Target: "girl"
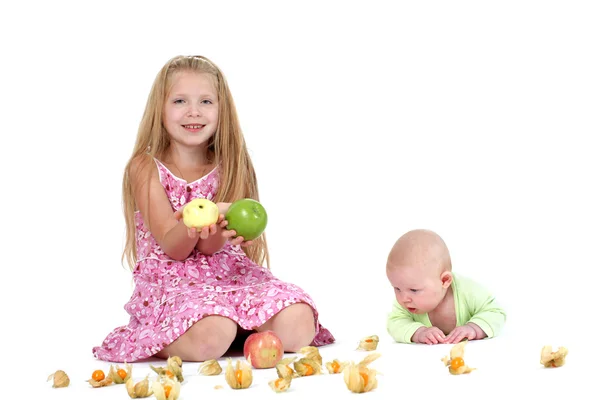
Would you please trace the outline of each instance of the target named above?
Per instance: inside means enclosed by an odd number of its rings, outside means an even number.
[[[239,332],[273,330],[281,340],[285,351],[294,352],[307,345],[319,346],[334,342],[334,337],[318,322],[318,314],[312,299],[296,285],[278,280],[270,271],[267,246],[264,235],[253,241],[246,241],[228,229],[223,216],[232,202],[241,198],[259,199],[255,172],[243,138],[233,100],[226,81],[218,67],[203,56],[179,56],[170,60],[157,75],[149,96],[132,155],[125,169],[123,181],[124,212],[127,226],[126,246],[123,254],[133,271],[135,289],[125,308],[130,315],[130,324],[115,328],[93,352],[97,359],[114,362],[132,362],[152,356],[163,358],[178,356],[185,361],[198,362],[223,357]],[[198,231],[186,228],[181,219],[181,209],[194,198],[206,198],[217,203],[221,214],[217,223]]]

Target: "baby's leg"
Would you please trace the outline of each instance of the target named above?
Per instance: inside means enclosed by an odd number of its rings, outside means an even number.
[[[315,336],[315,318],[311,307],[304,303],[296,303],[285,308],[265,322],[263,325],[256,328],[259,332],[267,330],[273,330],[281,340],[285,352],[297,352],[300,348],[310,345]]]
[[[213,359],[217,359],[224,355],[235,338],[237,331],[237,324],[228,318],[215,315],[211,315],[203,318],[197,322],[187,331],[172,343],[155,355],[160,358],[167,358],[171,356],[179,356],[183,361],[194,362],[200,362]]]

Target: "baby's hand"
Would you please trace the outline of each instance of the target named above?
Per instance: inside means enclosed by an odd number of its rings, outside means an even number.
[[[417,330],[413,336],[412,340],[414,343],[433,344],[440,344],[445,342],[445,335],[439,328],[435,327],[426,328],[422,327]]]
[[[468,324],[463,326],[459,326],[452,330],[446,338],[444,343],[451,344],[455,344],[460,342],[464,339],[473,340],[477,338],[477,333],[474,327]]]

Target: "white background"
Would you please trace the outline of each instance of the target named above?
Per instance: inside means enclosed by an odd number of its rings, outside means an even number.
[[[74,377],[70,394],[86,385],[89,373],[99,365],[90,352],[113,328],[129,321],[123,307],[132,292],[130,273],[119,264],[125,231],[120,202],[122,171],[129,158],[148,93],[157,72],[168,59],[179,54],[205,54],[222,68],[232,90],[247,143],[258,175],[261,200],[270,214],[267,232],[274,274],[306,289],[318,305],[322,322],[342,344],[352,347],[363,336],[376,334],[400,356],[419,348],[392,344],[384,325],[394,294],[385,277],[385,261],[392,243],[407,230],[424,227],[438,232],[448,243],[455,270],[479,281],[495,293],[509,314],[501,343],[530,351],[532,368],[539,368],[539,350],[545,344],[569,346],[573,364],[592,363],[596,336],[599,238],[598,146],[600,94],[599,8],[593,1],[413,2],[122,2],[37,2],[5,4],[0,7],[2,148],[2,239],[3,371],[24,371],[18,376],[46,396],[57,393],[41,383],[55,369],[65,369]]]

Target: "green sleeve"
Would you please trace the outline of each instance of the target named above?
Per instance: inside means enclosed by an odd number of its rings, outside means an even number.
[[[471,313],[471,318],[467,321],[477,325],[485,332],[488,338],[491,338],[498,335],[506,320],[506,312],[499,304],[495,298],[484,288],[474,283],[469,286],[470,297],[469,306]]]
[[[387,330],[396,342],[405,343],[411,343],[411,339],[416,330],[421,327],[426,326],[419,322],[415,321],[412,314],[403,308],[394,300],[393,308],[388,316],[387,325]]]

